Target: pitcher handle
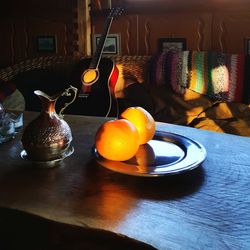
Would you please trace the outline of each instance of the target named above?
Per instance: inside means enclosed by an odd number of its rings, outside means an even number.
[[[59,117],[60,115],[62,118],[63,114],[62,114],[65,109],[72,103],[75,101],[77,95],[78,89],[74,87],[71,84],[70,87],[66,89],[65,90],[62,94],[61,96],[71,96],[72,94],[70,92],[71,89],[74,93],[73,99],[69,102],[65,103],[64,108],[63,106],[59,113]]]

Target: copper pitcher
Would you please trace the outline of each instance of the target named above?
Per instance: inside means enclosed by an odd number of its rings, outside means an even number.
[[[28,159],[35,161],[51,161],[60,159],[64,158],[64,156],[70,145],[72,140],[72,135],[71,130],[69,126],[62,116],[62,113],[66,107],[72,103],[75,99],[77,94],[77,88],[70,86],[70,87],[59,93],[52,96],[49,96],[45,93],[39,90],[33,92],[40,98],[42,105],[41,112],[38,117],[29,123],[25,129],[22,136],[22,141],[23,147],[26,152]],[[59,115],[56,113],[55,106],[57,99],[62,96],[71,96],[73,91],[73,97],[71,101],[67,103],[65,103],[64,107],[60,110]]]

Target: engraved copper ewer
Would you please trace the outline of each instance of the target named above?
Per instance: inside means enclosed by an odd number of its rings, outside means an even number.
[[[77,92],[77,88],[71,86],[63,91],[55,95],[49,96],[45,93],[39,90],[33,92],[41,99],[42,107],[40,115],[28,124],[23,133],[22,137],[22,141],[23,147],[26,152],[28,159],[34,161],[51,161],[60,159],[64,158],[66,152],[69,148],[72,140],[72,135],[71,130],[69,126],[66,121],[62,117],[62,113],[66,107],[72,103],[75,100]],[[57,99],[62,96],[71,96],[73,91],[73,98],[69,103],[65,103],[64,107],[60,110],[59,115],[56,113],[55,106]]]

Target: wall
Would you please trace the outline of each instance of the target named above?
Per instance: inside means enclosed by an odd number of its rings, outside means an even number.
[[[86,6],[86,0],[45,0],[41,1],[25,0],[9,0],[0,2],[0,32],[1,36],[0,43],[0,68],[28,59],[40,56],[61,55],[72,55],[78,53],[84,54],[86,51],[86,39],[84,39],[86,30],[84,26],[85,21],[84,16],[81,20],[77,14],[84,15]],[[43,35],[48,35],[56,37],[56,52],[38,52],[36,42],[37,37]]]
[[[121,53],[131,55],[151,55],[157,51],[157,43],[159,38],[185,38],[187,42],[187,49],[194,50],[212,50],[231,53],[245,53],[245,42],[246,38],[250,37],[250,1],[244,0],[232,1],[234,0],[225,0],[217,1],[205,0],[201,1],[193,0],[188,1],[184,0],[167,1],[161,0],[145,0],[135,1],[129,0],[119,1],[112,0],[112,6],[120,5],[126,9],[124,15],[119,18],[114,20],[111,29],[109,33],[116,33],[120,34],[121,40]],[[110,1],[104,1],[92,0],[93,12],[93,33],[99,33],[102,31],[103,23],[108,13],[107,7],[109,7]]]
[[[119,34],[121,39],[121,54],[136,55],[151,55],[157,51],[157,38],[184,37],[187,41],[187,48],[194,50],[212,50],[235,53],[245,53],[244,39],[250,36],[250,0],[244,0],[177,0],[173,1],[157,0],[92,0],[92,34],[102,32],[104,22],[109,12],[108,7],[120,5],[125,8],[125,13],[113,21],[110,32]],[[21,61],[39,56],[87,54],[91,53],[90,31],[88,25],[89,21],[88,10],[88,0],[45,0],[41,1],[27,0],[9,0],[0,2],[0,69]],[[57,49],[55,53],[37,52],[36,47],[36,39],[38,35],[51,35],[56,37],[57,43]]]

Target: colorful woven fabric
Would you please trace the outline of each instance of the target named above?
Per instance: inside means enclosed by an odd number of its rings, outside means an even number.
[[[216,52],[192,51],[169,51],[157,55],[157,58],[154,58],[155,68],[154,74],[155,84],[163,84],[171,86],[176,93],[183,94],[186,88],[220,101],[228,101],[230,102],[235,101],[240,102],[242,101],[244,66],[244,56],[239,54],[228,54]]]
[[[188,65],[189,65],[188,63],[189,51],[183,51],[181,54],[183,55],[179,57],[182,58],[182,68],[180,84],[183,88],[186,88],[188,86],[189,76],[189,70]]]

